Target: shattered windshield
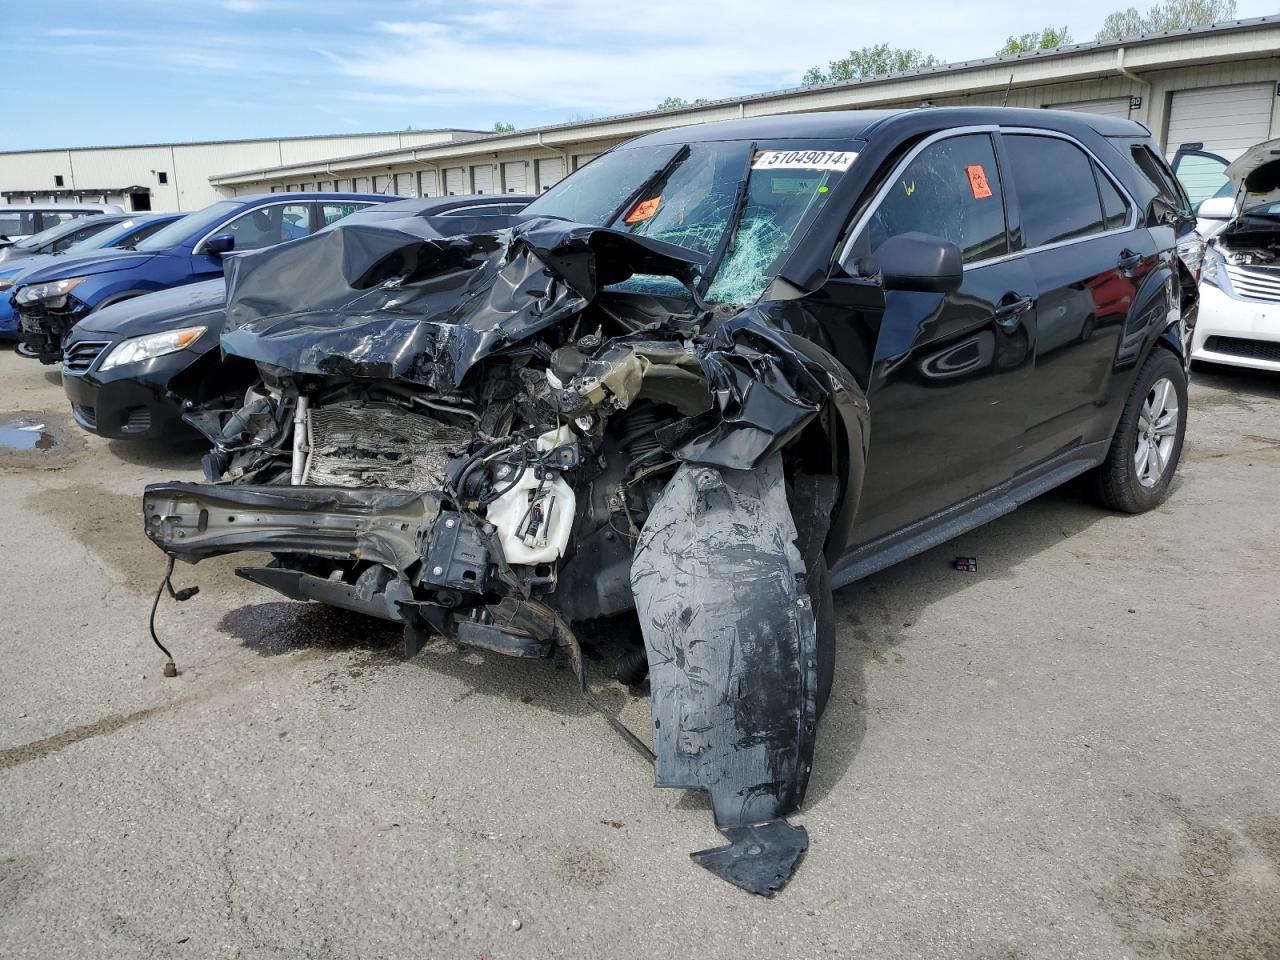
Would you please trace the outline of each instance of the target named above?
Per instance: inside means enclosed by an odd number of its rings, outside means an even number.
[[[764,144],[738,140],[618,149],[599,158],[543,195],[526,209],[525,214],[558,217],[577,222],[605,226],[698,251],[711,257],[701,285],[708,301],[745,305],[754,302],[767,286],[791,245],[826,201],[835,180],[850,168],[856,156],[847,143],[778,141]],[[680,284],[668,277],[636,276],[613,289],[676,293]]]

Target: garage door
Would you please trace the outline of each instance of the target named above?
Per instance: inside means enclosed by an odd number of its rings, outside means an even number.
[[[462,168],[446,168],[445,173],[445,195],[465,195],[467,192],[465,185],[465,170]]]
[[[573,157],[575,171],[579,169],[595,158],[598,154],[591,153],[589,154],[578,154]]]
[[[439,180],[439,174],[438,170],[424,170],[419,172],[418,177],[420,188],[420,196],[427,197],[435,197],[440,195]]]
[[[373,178],[373,189],[375,193],[382,194],[387,194],[391,193],[392,187],[392,179],[391,175],[375,175]]]
[[[1167,157],[1172,159],[1181,145],[1202,142],[1204,151],[1218,154],[1229,160],[1236,159],[1246,148],[1269,138],[1274,87],[1269,83],[1262,83],[1177,91],[1173,93],[1170,107],[1166,148]]]
[[[548,159],[540,159],[536,160],[537,188],[539,192],[544,191],[566,176],[564,158],[557,157]]]
[[[417,192],[414,186],[414,175],[411,173],[397,173],[395,176],[395,184],[394,191],[397,195],[408,197],[416,196]]]
[[[353,190],[358,193],[369,193],[371,188],[370,178],[366,177],[358,177],[353,180],[354,185]]]
[[[472,181],[474,193],[487,195],[494,193],[493,178],[493,167],[489,164],[472,166]]]
[[[506,162],[502,164],[502,172],[504,185],[506,193],[525,193],[527,189],[527,164],[523,161],[516,162]]]
[[[1048,109],[1065,110],[1075,112],[1083,112],[1124,119],[1129,118],[1129,97],[1124,97],[1048,105]]]

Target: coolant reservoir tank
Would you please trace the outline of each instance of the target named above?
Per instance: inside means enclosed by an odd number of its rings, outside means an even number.
[[[575,513],[575,497],[572,489],[558,474],[552,479],[538,480],[533,468],[525,467],[512,487],[487,507],[486,518],[496,529],[507,563],[528,565],[553,562],[563,555],[568,542]]]

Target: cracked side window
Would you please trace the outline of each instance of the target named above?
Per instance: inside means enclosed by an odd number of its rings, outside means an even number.
[[[858,254],[872,254],[885,240],[904,233],[919,232],[939,237],[960,246],[966,264],[988,259],[1008,253],[1003,194],[991,138],[984,133],[950,137],[927,146],[896,177],[864,229]]]

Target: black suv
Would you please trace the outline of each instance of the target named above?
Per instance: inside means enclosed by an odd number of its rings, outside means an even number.
[[[783,818],[801,804],[835,659],[831,590],[996,517],[1070,478],[1089,472],[1103,505],[1136,514],[1164,501],[1179,459],[1187,413],[1186,332],[1195,315],[1199,251],[1188,202],[1141,125],[1067,112],[961,108],[796,115],[686,127],[641,137],[606,153],[535,200],[511,229],[440,239],[405,221],[347,225],[230,263],[224,351],[256,362],[263,381],[209,428],[208,484],[163,483],[145,492],[146,532],[173,559],[266,549],[275,559],[239,574],[294,599],[320,601],[404,623],[408,656],[428,631],[515,657],[570,655],[585,693],[578,625],[612,616],[639,623],[636,657],[624,658],[627,680],[651,676],[652,738],[625,735],[654,759],[657,785],[707,789],[727,846],[695,855],[703,865],[745,888],[767,894],[786,882],[808,836]]]

